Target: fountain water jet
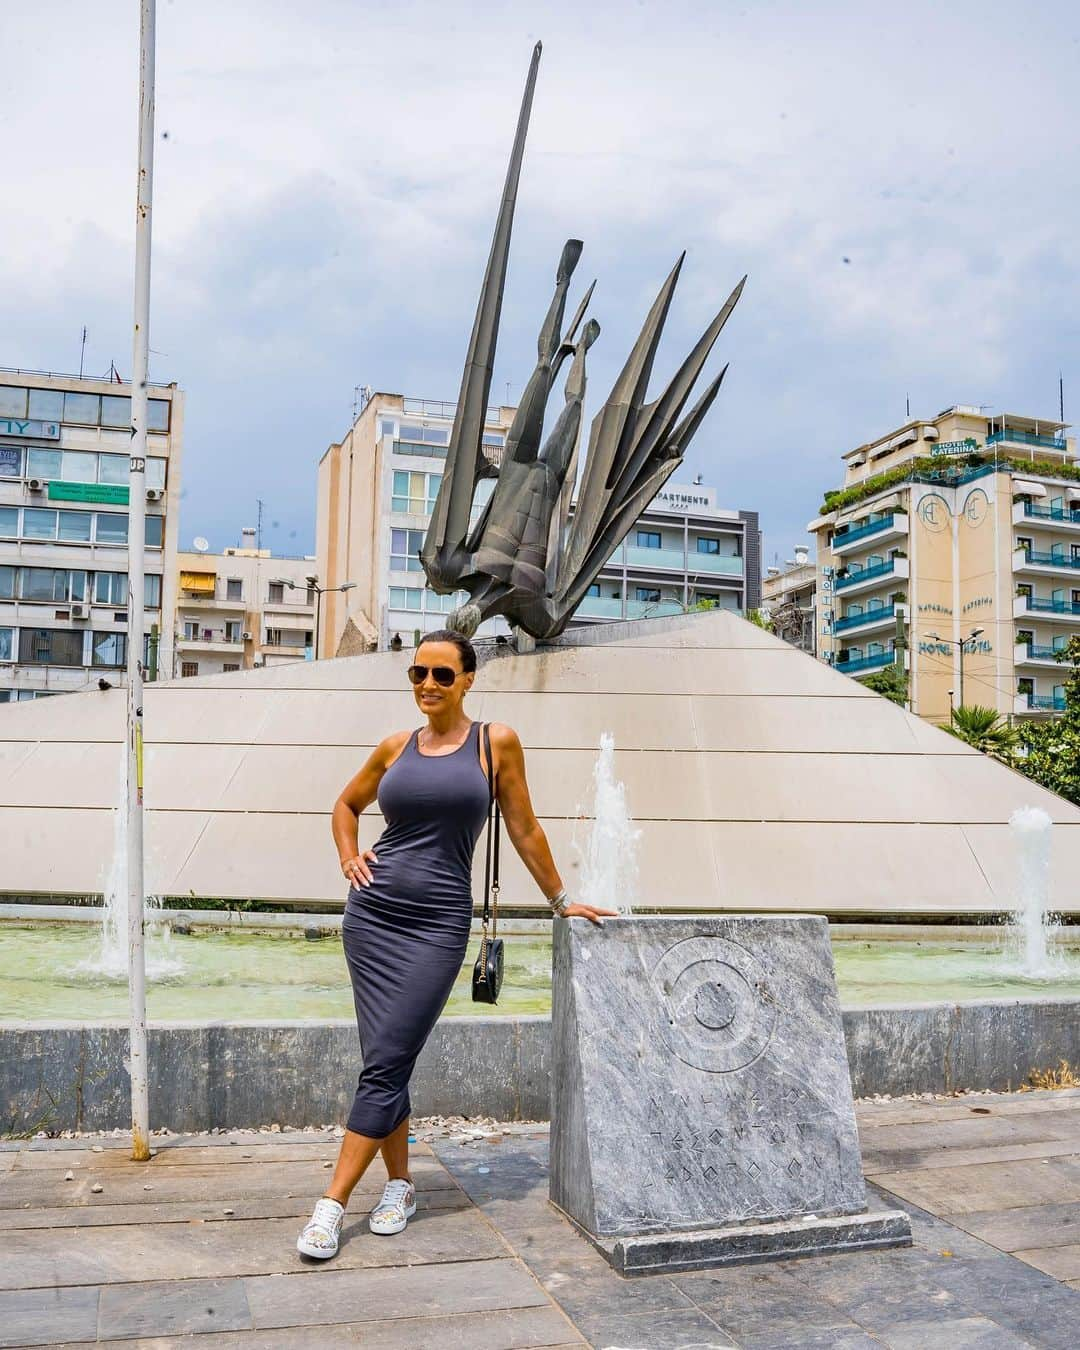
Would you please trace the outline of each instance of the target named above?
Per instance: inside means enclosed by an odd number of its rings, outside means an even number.
[[[591,906],[617,909],[622,917],[631,917],[638,887],[638,853],[642,830],[635,827],[627,807],[625,786],[614,774],[614,735],[606,732],[600,736],[600,749],[593,771],[593,797],[590,811],[579,810],[579,815],[591,815],[592,821],[584,847],[574,844],[583,859],[580,901]]]
[[[1019,950],[1018,974],[1031,979],[1048,979],[1061,972],[1062,962],[1050,945],[1055,926],[1048,918],[1050,853],[1052,819],[1043,809],[1032,807],[1020,807],[1008,819],[1016,843],[1019,869],[1018,906],[1011,920],[1012,937]]]

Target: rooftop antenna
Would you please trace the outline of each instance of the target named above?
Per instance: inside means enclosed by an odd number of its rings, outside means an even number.
[[[1063,374],[1059,370],[1059,420],[1064,423],[1064,406],[1063,383]]]
[[[257,517],[256,540],[256,549],[261,551],[261,542],[262,528],[263,508],[264,504],[262,499],[257,499]]]
[[[909,420],[910,418],[910,396],[908,393],[906,396],[906,415]]]
[[[87,328],[84,324],[82,328],[80,353],[79,374],[79,379],[83,378],[85,350],[87,338]]]

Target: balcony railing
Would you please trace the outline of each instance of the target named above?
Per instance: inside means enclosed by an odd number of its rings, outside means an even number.
[[[681,548],[675,549],[652,548],[626,544],[625,549],[627,567],[676,571],[681,574],[684,570],[691,575],[704,573],[743,576],[743,558],[739,556],[703,553],[692,549],[685,554]],[[623,562],[623,545],[611,557],[606,565],[610,567],[621,567]]]
[[[1026,500],[1023,504],[1023,514],[1025,518],[1056,521],[1080,525],[1080,506],[1074,509],[1042,506]]]
[[[834,632],[839,633],[871,623],[895,617],[895,604],[871,607],[859,614],[846,616],[834,622]]]
[[[851,569],[847,576],[836,578],[834,590],[838,591],[855,584],[891,574],[895,569],[895,560],[891,560],[857,570]]]
[[[1032,709],[1051,711],[1064,711],[1066,704],[1064,696],[1050,695],[1026,694],[1027,706]]]
[[[1067,452],[1067,445],[1064,439],[1054,436],[1049,436],[1013,429],[1006,428],[988,435],[985,443],[987,447],[1001,443],[1012,443],[1057,450],[1062,453]]]
[[[1080,570],[1080,556],[1068,556],[1062,553],[1052,551],[1048,552],[1029,549],[1023,549],[1025,563],[1052,566],[1056,566]]]
[[[593,597],[585,597],[576,608],[575,615],[580,618],[606,618],[610,619],[658,617],[684,613],[683,606],[676,601],[649,601],[627,600],[624,612],[622,599],[611,597]]]
[[[894,519],[894,513],[888,513],[857,527],[838,530],[834,533],[833,540],[834,546],[845,545],[858,539],[886,530],[892,526]]]
[[[850,674],[894,664],[896,658],[895,651],[888,650],[865,657],[836,662],[834,668],[841,673]]]
[[[1065,651],[1064,647],[1059,648],[1052,646],[1040,645],[1032,643],[1026,643],[1017,645],[1024,654],[1019,660],[1057,660],[1059,651]]]
[[[1031,612],[1080,615],[1080,603],[1070,601],[1041,599],[1031,596],[1021,597],[1026,600],[1026,609]]]

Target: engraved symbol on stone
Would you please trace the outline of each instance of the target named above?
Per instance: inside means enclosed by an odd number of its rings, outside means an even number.
[[[722,937],[693,937],[674,944],[659,959],[650,978],[661,1005],[660,1032],[671,1051],[689,1066],[711,1072],[732,1072],[749,1065],[763,1052],[772,1037],[777,1008],[767,987],[763,969],[755,957],[739,944]],[[757,1108],[761,1100],[755,1092],[750,1099]]]
[[[800,1100],[804,1093],[802,1089],[795,1086],[789,1086],[783,1094],[783,1098],[789,1105],[793,1105]]]
[[[674,1169],[669,1166],[664,1175],[665,1180],[669,1182],[675,1180],[675,1174]]]
[[[802,1170],[802,1166],[797,1158],[792,1158],[786,1170],[790,1176],[794,1179],[798,1177]]]
[[[752,1161],[747,1168],[747,1174],[752,1180],[756,1180],[761,1173],[761,1169],[757,1163]]]
[[[722,1139],[722,1135],[720,1131],[715,1129],[710,1132],[708,1137],[710,1142],[715,1145],[718,1145]]]
[[[684,1141],[680,1133],[676,1133],[670,1140],[671,1144],[676,1148],[681,1148]]]
[[[709,1165],[704,1170],[703,1175],[706,1180],[712,1181],[716,1179],[718,1175],[717,1170],[713,1165]]]

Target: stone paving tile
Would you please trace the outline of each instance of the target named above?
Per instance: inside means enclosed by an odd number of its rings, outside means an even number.
[[[168,1281],[107,1286],[101,1289],[98,1316],[98,1334],[105,1339],[167,1334],[179,1334],[246,1329],[253,1325],[244,1283],[237,1279],[180,1279]]]
[[[220,1201],[153,1203],[153,1195],[147,1193],[144,1203],[104,1205],[81,1204],[57,1208],[0,1210],[0,1230],[34,1230],[46,1228],[87,1228],[111,1225],[210,1222],[230,1223],[239,1220],[282,1218],[308,1219],[315,1197],[310,1191],[292,1198],[235,1199]],[[461,1210],[471,1205],[462,1190],[455,1188],[417,1192],[418,1212]],[[368,1212],[381,1196],[382,1186],[356,1187],[348,1209],[349,1217]],[[226,1207],[234,1212],[225,1216]]]
[[[975,1116],[957,1120],[895,1123],[874,1126],[862,1121],[859,1131],[860,1143],[863,1153],[880,1151],[946,1149],[976,1149],[988,1146],[1041,1142],[1059,1138],[1052,1128],[1050,1113],[1033,1113],[1028,1115],[1007,1117]]]
[[[1060,1281],[1080,1279],[1080,1243],[1023,1250],[1017,1250],[1013,1254],[1016,1258]]]
[[[306,1261],[294,1248],[300,1225],[294,1218],[190,1225],[169,1224],[151,1229],[141,1224],[82,1230],[42,1230],[7,1233],[0,1270],[0,1289],[130,1282],[133,1270],[142,1281],[271,1274],[305,1269]],[[366,1215],[348,1215],[334,1268],[424,1264],[505,1257],[505,1244],[475,1210],[465,1211],[430,1211],[413,1219],[405,1230],[391,1241],[370,1232]]]
[[[981,1166],[931,1169],[925,1172],[903,1171],[872,1173],[868,1178],[899,1198],[925,1208],[953,1213],[971,1213],[979,1210],[1029,1206],[1033,1204],[1080,1201],[1080,1160],[1055,1158],[998,1164],[992,1168]]]
[[[941,1216],[945,1221],[1004,1251],[1014,1252],[1024,1248],[1058,1246],[1080,1242],[1080,1203],[1036,1205],[1000,1210],[985,1210],[967,1214],[946,1213]]]
[[[317,1344],[326,1346],[361,1345],[367,1350],[534,1350],[570,1350],[579,1350],[585,1344],[555,1305],[539,1307],[421,1318],[403,1317],[359,1323],[322,1325],[312,1333],[296,1327],[255,1331],[201,1333],[195,1341],[191,1335],[99,1341],[97,1350],[297,1350]],[[56,1346],[54,1350],[83,1350],[80,1343],[68,1342]]]
[[[256,1328],[313,1327],[341,1322],[361,1322],[385,1319],[388,1312],[411,1317],[549,1305],[547,1296],[519,1262],[509,1259],[417,1267],[389,1267],[361,1270],[329,1269],[285,1275],[245,1278],[244,1283]]]
[[[92,1341],[97,1337],[99,1292],[97,1288],[62,1288],[5,1292],[0,1294],[0,1346],[53,1345],[62,1340]]]
[[[713,1320],[699,1310],[690,1309],[633,1315],[614,1313],[583,1315],[576,1319],[589,1344],[599,1350],[617,1346],[621,1350],[656,1350],[659,1346],[667,1350],[732,1350],[736,1345]]]
[[[859,1126],[889,1123],[910,1123],[935,1120],[964,1119],[988,1114],[1005,1116],[1080,1111],[1080,1089],[1065,1089],[991,1094],[975,1093],[924,1101],[920,1100],[898,1099],[887,1102],[860,1101],[856,1105],[856,1115]]]
[[[863,1154],[864,1169],[868,1175],[905,1170],[950,1169],[967,1166],[987,1166],[993,1164],[1048,1158],[1067,1158],[1075,1156],[1080,1148],[1078,1141],[1053,1138],[1035,1142],[984,1147],[976,1149],[948,1149],[929,1147],[922,1149],[880,1149],[866,1150]]]
[[[948,1350],[1029,1350],[1038,1343],[1019,1337],[983,1317],[973,1317],[910,1323],[889,1333],[886,1342],[890,1350],[924,1350],[939,1346]]]
[[[810,1286],[802,1282],[788,1267],[793,1263],[785,1262],[722,1269],[670,1277],[673,1283],[707,1313],[741,1346],[784,1344],[800,1344],[796,1337],[810,1332],[866,1334],[856,1319],[818,1290],[816,1281]]]

